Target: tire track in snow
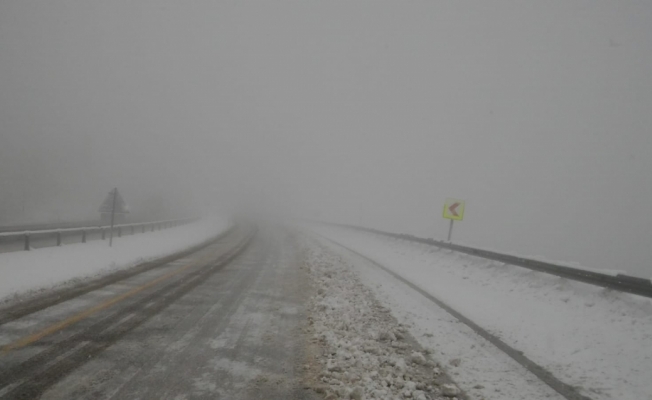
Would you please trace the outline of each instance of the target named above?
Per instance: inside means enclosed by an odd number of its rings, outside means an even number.
[[[466,325],[480,336],[492,344],[530,372],[547,385],[568,400],[592,400],[581,394],[572,386],[565,383],[557,378],[551,373],[525,356],[523,353],[513,348],[472,321],[448,305],[404,278],[374,260],[367,257],[350,248],[322,235],[318,235],[326,240],[354,254],[386,272],[396,279],[407,285]]]

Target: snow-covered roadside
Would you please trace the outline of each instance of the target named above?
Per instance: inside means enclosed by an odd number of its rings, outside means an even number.
[[[320,364],[318,375],[312,385],[313,389],[326,395],[325,399],[385,399],[390,400],[407,398],[416,400],[449,399],[463,398],[459,389],[423,351],[407,332],[407,328],[395,320],[386,309],[376,301],[368,288],[361,284],[355,274],[339,255],[313,240],[305,240],[303,244],[305,259],[302,268],[307,270],[317,291],[308,304],[310,331],[313,335],[312,340],[318,343],[323,350],[322,356],[317,359]]]
[[[429,246],[341,228],[319,226],[314,230],[378,262],[446,303],[550,371],[561,380],[579,388],[583,394],[593,399],[652,399],[652,381],[649,374],[652,365],[652,300],[611,291],[528,270]],[[460,354],[452,354],[450,358],[462,358],[462,366],[466,362],[475,363],[473,352]],[[431,314],[414,304],[413,319],[422,320]],[[366,274],[365,283],[372,284],[380,273]],[[395,290],[389,290],[381,297],[393,298],[401,294]],[[441,349],[449,354],[450,348],[440,341]],[[385,285],[396,285],[388,278]]]
[[[335,258],[348,273],[347,278],[352,276],[364,284],[362,290],[370,291],[383,308],[391,312],[391,316],[396,319],[434,360],[441,365],[441,370],[446,371],[466,393],[469,399],[500,400],[526,399],[531,400],[562,400],[564,399],[495,347],[420,294],[369,262],[326,240],[320,238],[321,245],[327,248],[331,258]]]
[[[190,224],[164,230],[131,236],[114,237],[113,247],[108,247],[108,241],[93,241],[86,243],[71,244],[60,247],[48,247],[25,252],[0,253],[0,302],[14,296],[63,284],[73,279],[81,279],[105,274],[121,269],[128,268],[142,262],[166,256],[201,243],[231,227],[231,222],[224,218],[212,217]]]

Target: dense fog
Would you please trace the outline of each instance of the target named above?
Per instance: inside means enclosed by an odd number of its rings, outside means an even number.
[[[12,1],[0,2],[0,225],[97,218],[97,208],[111,189],[117,186],[132,210],[132,219],[149,219],[210,213],[266,213],[287,218],[307,218],[348,223],[444,239],[449,226],[440,214],[446,197],[466,199],[466,217],[455,225],[453,240],[478,246],[651,276],[652,198],[652,3],[633,1],[460,2],[456,1],[259,1]]]

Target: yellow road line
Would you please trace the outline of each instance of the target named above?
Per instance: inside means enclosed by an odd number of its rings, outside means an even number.
[[[207,260],[211,256],[206,256],[194,263],[190,263],[180,268],[123,294],[110,299],[100,304],[72,316],[62,321],[52,325],[38,332],[23,338],[4,346],[0,347],[0,356],[4,355],[13,350],[19,349],[35,342],[47,336],[57,332],[90,316],[98,312],[114,305],[146,289],[156,285],[186,270]]]

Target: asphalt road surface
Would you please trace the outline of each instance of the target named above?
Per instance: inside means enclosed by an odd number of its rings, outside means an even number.
[[[239,227],[216,242],[190,255],[114,281],[110,279],[92,286],[62,289],[59,293],[49,293],[0,309],[0,399],[308,399],[316,396],[314,392],[303,388],[301,372],[306,349],[301,330],[306,319],[304,305],[309,295],[308,278],[301,272],[297,245],[290,232],[278,227]]]

